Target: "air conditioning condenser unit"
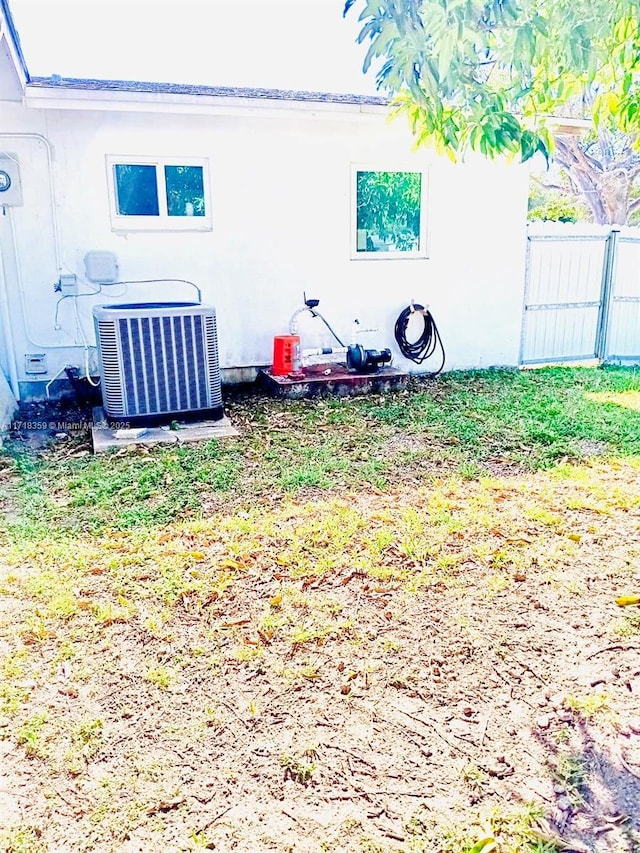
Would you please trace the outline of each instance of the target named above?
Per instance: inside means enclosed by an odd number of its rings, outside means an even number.
[[[221,419],[223,415],[215,308],[198,303],[180,302],[155,302],[94,306],[93,311],[99,357],[103,404],[108,421],[136,425],[156,425],[176,419]]]

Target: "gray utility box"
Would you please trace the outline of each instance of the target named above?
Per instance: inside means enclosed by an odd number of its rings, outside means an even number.
[[[20,206],[23,204],[21,183],[19,166],[15,157],[6,153],[0,153],[0,206]]]

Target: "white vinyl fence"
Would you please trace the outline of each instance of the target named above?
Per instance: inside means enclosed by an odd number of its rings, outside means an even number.
[[[558,223],[529,224],[528,237],[524,311],[519,362],[524,365],[569,361],[597,360],[614,363],[640,363],[640,229],[569,225]]]

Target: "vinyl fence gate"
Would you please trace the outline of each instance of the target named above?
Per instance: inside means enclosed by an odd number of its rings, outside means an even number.
[[[527,243],[525,298],[519,362],[524,365],[595,360],[621,364],[640,364],[640,237],[614,229],[610,231],[578,234],[529,232]]]

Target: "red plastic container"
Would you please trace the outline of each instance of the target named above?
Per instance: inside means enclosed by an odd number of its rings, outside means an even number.
[[[273,362],[271,373],[276,376],[285,376],[297,370],[298,368],[300,338],[296,335],[282,335],[274,337]]]

